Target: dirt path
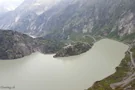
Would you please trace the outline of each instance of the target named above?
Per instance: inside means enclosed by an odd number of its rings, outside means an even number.
[[[94,44],[97,40],[94,38],[94,36],[89,35],[85,35],[93,39],[94,43],[93,41]]]

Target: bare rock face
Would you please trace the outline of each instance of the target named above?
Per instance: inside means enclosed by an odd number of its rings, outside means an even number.
[[[58,51],[54,57],[66,57],[70,56],[77,55],[81,54],[89,50],[91,47],[89,44],[80,42],[78,42],[72,45],[69,45],[64,47],[59,51]]]
[[[56,53],[59,49],[60,45],[63,45],[58,43],[50,40],[46,40],[43,38],[44,39],[40,38],[33,38],[29,36],[15,31],[7,30],[0,30],[0,59],[4,60],[7,59],[14,59],[21,58],[28,55],[32,54],[32,53],[37,51],[45,54]]]
[[[21,58],[28,55],[33,54],[31,53],[38,51],[36,52],[40,52],[46,54],[50,54],[55,53],[57,54],[53,57],[65,57],[69,56],[78,55],[87,51],[91,48],[91,45],[90,45],[86,43],[78,42],[71,45],[65,46],[64,43],[60,42],[57,40],[50,39],[44,38],[40,37],[42,38],[33,38],[27,35],[20,33],[16,31],[6,30],[0,30],[0,59],[4,60],[7,59],[14,59]],[[63,48],[61,47],[66,46]]]
[[[11,30],[4,31],[0,30],[0,59],[14,59],[23,57],[27,55],[29,55],[34,52],[34,44],[36,44],[33,39],[33,38],[30,37],[24,34],[19,33],[15,31],[9,31]]]

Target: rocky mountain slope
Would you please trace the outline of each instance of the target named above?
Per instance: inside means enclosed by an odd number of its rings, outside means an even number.
[[[59,2],[61,0],[54,0],[54,2],[52,3],[43,0],[24,0],[24,2],[14,10],[10,12],[7,12],[6,15],[5,13],[3,17],[0,17],[0,28],[3,29],[13,30],[25,33],[33,32],[30,30],[32,30],[36,27],[31,27],[32,22],[34,22],[39,15],[43,13],[50,8]]]
[[[79,55],[83,53],[84,53],[89,50],[92,46],[91,47],[88,43],[76,42],[78,43],[71,44],[64,47],[57,52],[56,53],[54,56],[55,57],[66,57],[70,56]]]
[[[64,36],[70,36],[75,33],[83,33],[81,34],[87,33],[98,36],[108,37],[120,39],[120,40],[127,36],[131,34],[134,34],[134,7],[135,1],[133,0],[72,0],[69,5],[64,8],[62,8],[60,12],[55,13],[55,15],[51,16],[49,19],[43,18],[44,17],[48,14],[47,12],[40,16],[44,16],[42,18],[44,21],[43,25],[38,27],[39,26],[36,26],[40,32],[39,34],[43,33],[44,34],[51,33],[55,33],[53,32],[60,34],[64,34]]]
[[[35,52],[40,52],[46,54],[58,53],[54,56],[61,57],[61,53],[64,53],[62,52],[66,50],[60,51],[62,50],[61,49],[65,46],[69,46],[70,45],[65,45],[66,41],[64,42],[65,41],[53,40],[55,39],[41,37],[37,38],[33,38],[25,34],[20,33],[16,31],[6,30],[0,30],[0,59],[15,59],[23,57],[31,54]],[[69,55],[67,56],[77,55],[85,52],[89,50],[90,49],[90,45],[85,43],[77,42],[79,43],[74,43],[74,47],[72,47],[72,51],[73,52],[66,52],[64,56],[63,54],[63,57]],[[68,51],[71,50],[71,48],[69,48],[65,49]]]
[[[135,25],[134,20],[135,16],[134,12],[134,7],[135,1],[133,0],[63,0],[60,2],[56,4],[50,5],[50,8],[46,9],[44,8],[49,7],[49,6],[42,4],[38,4],[38,0],[34,1],[30,0],[28,3],[28,1],[24,1],[24,3],[20,5],[17,9],[3,18],[1,18],[0,23],[0,28],[5,29],[10,29],[29,34],[37,36],[43,36],[49,34],[54,34],[63,35],[65,39],[66,38],[72,38],[73,34],[80,33],[78,34],[83,34],[85,33],[98,36],[99,37],[109,37],[121,40],[129,41],[129,38],[131,41],[134,37],[134,29]],[[40,15],[36,13],[39,12],[42,11]],[[129,35],[133,35],[130,38]]]
[[[1,31],[0,29],[0,59],[13,59],[22,57],[26,55],[30,55],[32,53],[36,50],[34,47],[36,45],[36,41],[35,43],[32,38],[26,35],[18,33],[19,32],[11,31]]]
[[[45,54],[56,53],[58,50],[64,46],[64,44],[60,42],[53,40],[41,38],[33,38],[29,36],[15,31],[8,30],[4,31],[6,30],[0,30],[0,59],[14,59],[23,57],[31,54],[32,53],[36,52],[40,52]]]

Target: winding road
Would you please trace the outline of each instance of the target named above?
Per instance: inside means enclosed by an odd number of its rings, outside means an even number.
[[[94,43],[93,41],[94,44],[97,40],[94,38],[94,36],[89,35],[85,35],[93,39]]]
[[[133,72],[129,77],[122,81],[117,83],[112,84],[109,86],[113,89],[117,88],[119,86],[123,87],[127,85],[134,80],[135,80],[135,72]],[[133,52],[131,52],[131,48],[133,47],[129,46],[128,53],[129,51],[130,55],[131,62],[133,66],[134,69],[135,67],[135,63],[133,55]]]

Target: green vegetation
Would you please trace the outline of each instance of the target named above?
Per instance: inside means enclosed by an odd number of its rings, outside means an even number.
[[[110,84],[116,83],[122,81],[123,78],[126,77],[128,71],[129,73],[130,69],[130,65],[129,67],[128,62],[130,62],[130,56],[127,52],[125,57],[126,58],[124,58],[119,66],[119,67],[116,68],[116,72],[112,75],[102,80],[97,82],[90,88],[87,90],[112,90],[112,87],[111,89]],[[124,90],[122,88],[118,87],[114,90]]]
[[[134,33],[127,35],[121,38],[121,41],[129,43],[132,43],[135,38],[135,33]]]
[[[127,85],[131,85],[131,90],[134,90],[135,88],[135,80],[132,81],[132,82]]]
[[[50,39],[38,38],[37,41],[38,39],[39,46],[43,46],[44,47],[42,52],[45,53],[55,53],[61,49],[61,48],[65,46],[65,43],[64,42],[60,40],[61,41],[58,40]]]
[[[94,42],[94,40],[90,34],[86,34],[78,33],[71,33],[70,38],[71,41],[76,42],[86,42],[90,44],[93,44]]]
[[[129,52],[126,52],[125,58],[123,59],[120,65],[116,68],[116,72],[110,76],[100,81],[97,81],[93,86],[88,89],[89,90],[114,90],[109,86],[114,83],[121,82],[125,76],[126,77],[127,77],[127,73],[131,72],[135,72],[135,69],[132,69],[129,63],[131,63],[130,55]],[[129,89],[129,90],[133,90],[135,87],[135,80],[132,81],[127,85],[123,87],[123,88],[119,86],[114,89],[116,90],[124,90],[124,88],[130,86]],[[131,49],[131,52],[133,52],[133,55],[135,59],[135,47],[134,45]]]
[[[70,56],[79,55],[89,50],[92,46],[91,46],[87,43],[77,42],[73,44],[65,47],[58,51],[54,57],[66,57]]]

